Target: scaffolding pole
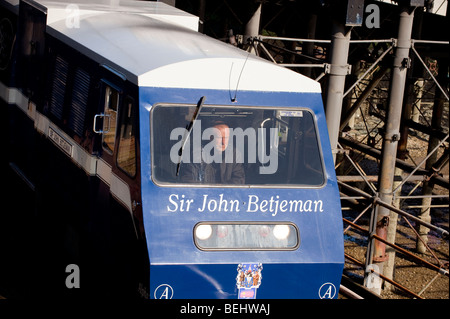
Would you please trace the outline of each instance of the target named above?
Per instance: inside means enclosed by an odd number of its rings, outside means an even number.
[[[444,93],[436,88],[434,105],[431,123],[432,128],[438,130],[442,129],[442,123],[444,104]],[[438,161],[438,156],[436,149],[440,144],[439,138],[429,135],[428,154],[426,162],[426,169],[432,169],[434,164]],[[426,250],[426,245],[428,241],[428,236],[429,228],[422,226],[418,226],[418,229],[420,240],[418,238],[416,245],[417,252],[424,253]],[[424,198],[422,202],[423,207],[421,210],[419,217],[426,221],[431,221],[431,198]],[[448,64],[444,59],[439,59],[439,70],[438,77],[442,84],[447,76]],[[432,195],[434,187],[434,183],[430,181],[424,181],[422,191],[423,195]]]
[[[326,118],[334,161],[335,161],[338,141],[341,115],[344,94],[345,80],[348,73],[349,75],[349,66],[347,62],[350,42],[351,29],[347,31],[344,24],[338,22],[334,22],[333,25],[331,47],[331,56],[329,70],[329,80],[326,95],[326,100],[325,104],[326,110]]]
[[[255,38],[259,35],[260,21],[261,17],[262,3],[259,3],[259,4],[256,10],[249,21],[247,23],[245,27],[245,34],[244,43],[247,47],[247,51],[256,54],[256,49],[254,45],[253,38]]]
[[[402,4],[400,9],[398,34],[391,74],[391,80],[389,94],[389,99],[382,150],[382,157],[380,174],[379,197],[382,202],[392,204],[395,169],[398,142],[400,138],[400,128],[402,109],[407,72],[410,63],[409,56],[411,45],[411,38],[415,7]],[[387,238],[387,227],[389,223],[389,216],[390,212],[388,208],[378,205],[374,211],[373,209],[370,230],[371,234],[375,234],[384,240]],[[386,244],[376,239],[372,239],[369,244],[368,251],[368,257],[366,261],[368,265],[375,264],[379,269],[383,269],[383,265],[386,258]],[[366,273],[365,285],[373,291],[379,294],[381,293],[381,280],[378,286],[370,285],[367,279],[369,274]]]

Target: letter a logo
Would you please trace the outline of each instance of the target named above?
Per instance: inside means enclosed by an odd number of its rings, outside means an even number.
[[[66,20],[66,27],[70,29],[73,28],[80,28],[80,12],[79,7],[75,4],[70,4],[66,6],[65,12],[67,13]]]
[[[331,283],[326,283],[322,285],[319,290],[319,295],[320,299],[333,299],[336,294],[336,287]]]
[[[380,10],[377,4],[369,4],[366,8],[365,13],[370,13],[366,18],[366,24],[367,28],[380,28]]]
[[[78,265],[74,264],[69,264],[66,268],[66,273],[70,273],[67,277],[65,281],[66,287],[70,289],[75,288],[80,288],[80,271]]]
[[[173,289],[170,285],[166,284],[162,284],[155,289],[154,294],[154,298],[157,299],[172,299],[173,295]]]

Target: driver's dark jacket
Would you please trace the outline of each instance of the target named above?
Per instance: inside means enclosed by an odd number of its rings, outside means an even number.
[[[180,171],[181,178],[181,182],[215,184],[245,184],[245,173],[241,154],[235,150],[233,150],[233,163],[226,163],[223,155],[221,163],[207,163],[202,159],[202,163],[182,163]]]

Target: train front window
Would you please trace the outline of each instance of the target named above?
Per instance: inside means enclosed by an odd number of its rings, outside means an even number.
[[[222,107],[203,106],[196,117],[197,105],[185,106],[157,105],[153,108],[151,117],[152,137],[152,178],[158,185],[179,184],[223,186],[290,186],[321,187],[325,181],[322,157],[317,135],[317,131],[313,115],[309,110],[288,108]]]

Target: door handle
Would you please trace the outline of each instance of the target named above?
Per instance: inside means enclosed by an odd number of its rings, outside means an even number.
[[[109,114],[99,113],[101,114],[96,114],[94,117],[93,125],[93,129],[94,133],[100,134],[104,134],[109,132],[110,124],[110,116]],[[104,117],[108,118],[108,125],[106,130],[102,129],[103,130],[98,130],[96,129],[97,125],[97,119],[100,118],[106,118]],[[103,122],[103,124],[103,129],[105,126]]]

